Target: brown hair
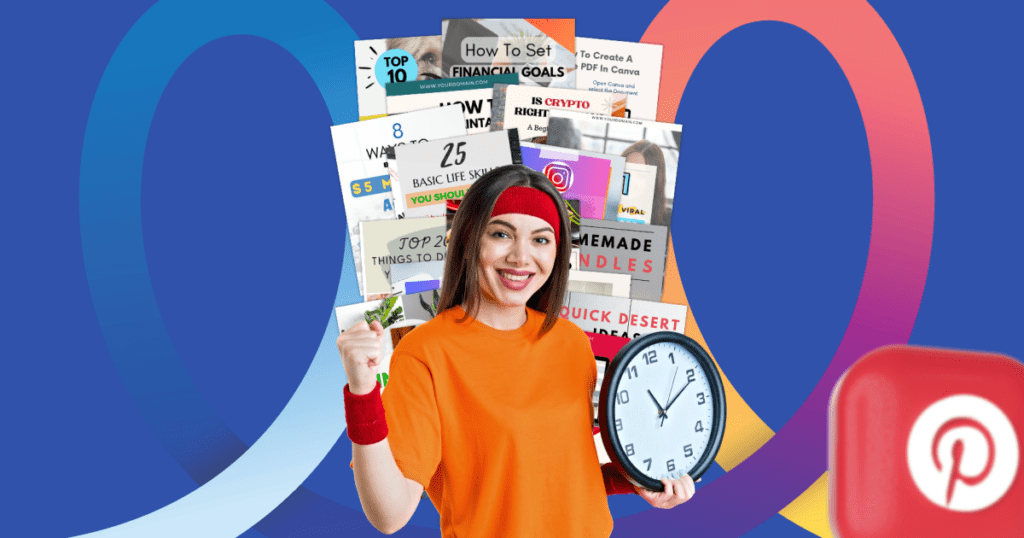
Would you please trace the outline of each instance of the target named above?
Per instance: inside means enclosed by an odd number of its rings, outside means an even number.
[[[633,153],[638,153],[643,156],[646,165],[652,165],[657,167],[655,190],[650,224],[671,226],[671,217],[666,208],[667,203],[665,193],[667,180],[666,175],[666,162],[661,148],[653,142],[646,140],[641,140],[629,146],[622,154],[624,158]]]
[[[479,305],[480,291],[476,268],[479,262],[481,240],[496,202],[503,191],[510,186],[532,187],[541,191],[553,200],[559,215],[560,227],[556,258],[548,279],[544,284],[527,302],[527,306],[544,313],[545,318],[538,335],[543,335],[551,329],[557,321],[568,286],[569,258],[571,249],[568,213],[563,199],[553,184],[546,176],[523,165],[508,165],[492,170],[473,183],[467,191],[454,217],[448,249],[438,310],[440,312],[465,303],[467,314],[474,313]]]

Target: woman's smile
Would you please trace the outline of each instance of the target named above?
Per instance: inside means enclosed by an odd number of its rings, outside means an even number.
[[[499,269],[498,273],[501,278],[502,284],[511,290],[518,291],[523,289],[528,285],[534,274],[535,273],[524,271],[518,271],[510,269]]]

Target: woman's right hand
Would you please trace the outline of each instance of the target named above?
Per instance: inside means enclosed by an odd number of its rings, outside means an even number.
[[[375,320],[371,324],[361,321],[342,333],[337,340],[337,345],[348,380],[349,390],[353,395],[361,395],[369,393],[376,388],[377,382],[376,378],[382,357],[381,341],[384,331],[383,327],[379,321]]]

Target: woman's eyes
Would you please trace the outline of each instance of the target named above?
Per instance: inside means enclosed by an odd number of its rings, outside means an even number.
[[[498,230],[500,231],[495,231],[490,234],[491,237],[501,239],[509,238],[511,237],[507,232]],[[541,244],[547,244],[551,243],[551,239],[547,237],[537,237],[533,240]]]

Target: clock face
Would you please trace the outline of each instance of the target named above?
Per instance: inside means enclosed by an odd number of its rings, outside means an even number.
[[[611,445],[610,451],[629,474],[644,487],[660,490],[660,478],[679,478],[686,474],[702,474],[718,450],[724,427],[724,402],[720,380],[709,357],[696,344],[686,345],[681,335],[673,334],[673,338],[656,338],[625,347],[615,361],[602,404],[606,409],[607,435]],[[709,378],[708,369],[713,372]]]

